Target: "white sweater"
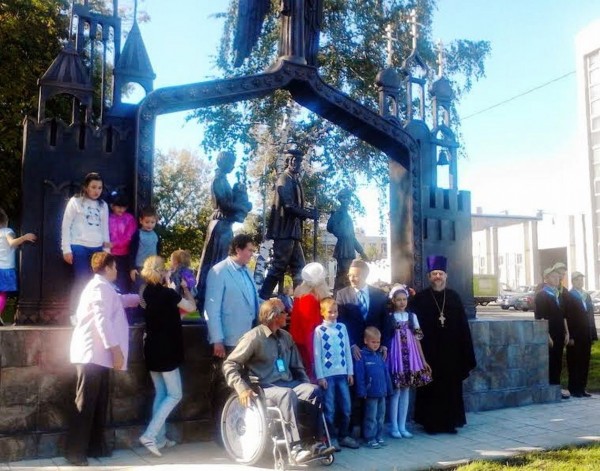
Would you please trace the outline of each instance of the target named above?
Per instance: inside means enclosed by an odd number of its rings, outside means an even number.
[[[336,375],[353,375],[353,364],[348,335],[345,325],[337,322],[333,323],[324,320],[323,323],[315,328],[313,340],[314,346],[314,371],[317,379],[325,378]]]
[[[62,224],[62,239],[61,246],[63,254],[72,253],[71,245],[79,245],[87,247],[101,247],[104,242],[110,242],[108,219],[108,206],[105,202],[101,202],[84,197],[77,197],[73,196],[68,202],[64,214]]]

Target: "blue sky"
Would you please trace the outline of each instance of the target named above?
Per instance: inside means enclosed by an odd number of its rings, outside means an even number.
[[[513,214],[531,214],[537,209],[559,212],[581,212],[580,202],[570,188],[584,185],[583,176],[572,173],[577,127],[576,78],[573,74],[544,88],[499,107],[464,120],[462,124],[463,142],[468,157],[459,162],[459,187],[472,192],[472,207],[482,206],[485,212],[508,210]],[[486,64],[486,77],[475,83],[471,92],[460,104],[459,113],[464,117],[575,70],[574,39],[577,32],[600,17],[600,1],[596,0],[525,0],[486,1],[482,0],[439,0],[434,20],[434,37],[447,43],[456,38],[491,41],[492,53]],[[216,72],[211,69],[211,56],[215,54],[221,31],[221,22],[208,16],[225,10],[229,0],[145,0],[140,6],[151,15],[151,21],[140,26],[156,75],[155,88],[196,82],[214,78]],[[197,147],[200,140],[198,125],[184,123],[185,112],[159,118],[156,143],[159,148]],[[367,211],[376,211],[376,201],[371,201]]]

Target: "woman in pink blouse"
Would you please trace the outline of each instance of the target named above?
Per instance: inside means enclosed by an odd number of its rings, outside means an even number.
[[[126,370],[128,354],[129,329],[124,307],[135,307],[140,303],[138,294],[121,295],[116,291],[113,284],[117,276],[116,260],[114,256],[105,252],[97,252],[92,255],[91,265],[94,276],[88,283],[82,292],[76,314],[76,321],[70,347],[70,361],[76,366],[77,378],[75,403],[76,409],[71,421],[67,439],[66,459],[74,466],[87,466],[87,456],[96,457],[110,456],[111,452],[108,447],[104,438],[104,432],[109,391],[108,386],[110,369]]]

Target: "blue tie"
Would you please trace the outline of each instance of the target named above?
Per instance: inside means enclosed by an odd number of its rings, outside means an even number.
[[[357,293],[358,300],[361,313],[364,319],[366,319],[368,313],[368,309],[365,296],[362,290],[359,290]]]

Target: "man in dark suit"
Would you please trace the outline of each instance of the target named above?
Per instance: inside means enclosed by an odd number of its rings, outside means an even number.
[[[268,239],[274,239],[273,252],[273,260],[259,294],[262,299],[269,299],[275,287],[283,277],[288,266],[289,266],[295,286],[301,283],[301,272],[306,263],[301,245],[303,221],[307,219],[318,219],[318,212],[314,209],[306,209],[302,187],[298,179],[302,164],[303,156],[299,150],[289,148],[286,152],[286,160],[287,168],[278,176],[275,194],[266,235]]]
[[[355,360],[361,359],[361,350],[364,345],[364,332],[366,327],[373,326],[378,328],[382,335],[381,349],[384,359],[387,355],[387,346],[392,331],[387,326],[387,297],[383,290],[367,285],[366,280],[369,273],[369,268],[365,260],[355,259],[351,264],[348,272],[349,286],[338,291],[336,295],[336,301],[338,305],[338,321],[346,326],[353,356]],[[356,397],[354,388],[352,388],[352,407],[350,433],[357,426],[361,426],[363,413],[361,400]]]
[[[377,327],[382,335],[382,350],[385,356],[387,352],[387,346],[391,333],[386,321],[387,317],[387,297],[384,291],[366,284],[366,280],[369,273],[369,268],[366,262],[360,259],[354,259],[351,264],[347,275],[351,285],[338,291],[336,297],[339,312],[338,321],[346,325],[354,358],[360,359],[360,351],[363,346],[364,329],[369,326]]]

